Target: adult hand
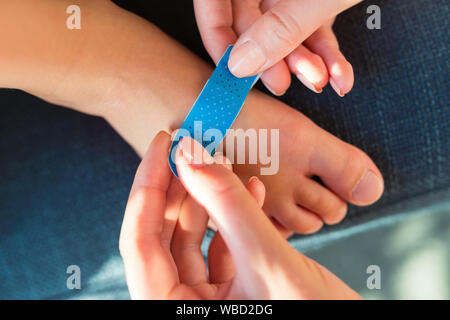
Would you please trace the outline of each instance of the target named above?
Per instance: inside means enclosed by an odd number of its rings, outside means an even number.
[[[362,0],[193,0],[198,25],[204,45],[216,64],[228,45],[236,43],[230,55],[229,64],[230,71],[238,78],[264,72],[261,79],[269,90],[276,95],[282,95],[290,85],[290,70],[307,87],[318,94],[329,81],[334,90],[341,96],[349,92],[354,84],[353,68],[340,51],[338,43],[332,29],[335,16]]]
[[[301,299],[360,298],[357,294],[325,268],[294,250],[277,230],[261,209],[264,198],[264,185],[254,177],[245,185],[226,166],[216,163],[201,145],[189,138],[182,139],[179,144],[176,161],[182,184],[171,174],[167,161],[170,138],[168,134],[161,132],[154,139],[137,172],[128,203],[120,236],[120,250],[124,260],[126,275],[131,297],[137,299]],[[209,276],[200,249],[209,215],[219,229],[212,241],[208,253]]]

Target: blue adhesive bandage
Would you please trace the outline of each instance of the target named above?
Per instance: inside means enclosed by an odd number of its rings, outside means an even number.
[[[189,136],[203,144],[212,156],[218,146],[238,115],[249,92],[260,76],[258,75],[242,78],[237,78],[229,71],[228,66],[229,54],[233,46],[229,46],[217,66],[213,73],[201,92],[176,135],[172,143],[169,154],[169,162],[172,172],[178,177],[176,166],[174,162],[176,149],[179,142],[183,136]],[[221,135],[215,135],[222,137],[213,141],[205,132],[212,129],[218,130]]]

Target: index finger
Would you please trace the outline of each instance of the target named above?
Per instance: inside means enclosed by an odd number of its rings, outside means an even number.
[[[200,143],[190,138],[184,137],[178,145],[180,151],[176,157],[177,168],[182,182],[189,194],[205,208],[217,227],[231,253],[236,264],[237,269],[248,270],[248,264],[250,260],[257,261],[261,257],[261,253],[268,257],[274,254],[273,250],[285,247],[287,244],[261,209],[258,203],[251,195],[236,175],[221,165],[213,162],[207,151],[203,149]],[[198,154],[195,149],[200,150]]]
[[[232,28],[233,22],[232,7],[231,0],[194,0],[194,9],[197,23],[204,46],[215,63],[217,63],[229,45],[235,43],[237,36]]]
[[[330,19],[339,13],[361,1],[362,0],[281,0],[268,10],[245,31],[239,37],[230,54],[230,58],[228,64],[230,70],[235,76],[240,77],[255,75],[266,70],[284,58],[296,48],[326,21]]]

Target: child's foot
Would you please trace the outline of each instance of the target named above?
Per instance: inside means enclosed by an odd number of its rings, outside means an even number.
[[[324,223],[333,224],[340,222],[345,216],[347,209],[346,202],[362,206],[371,204],[380,198],[384,188],[382,175],[370,158],[361,150],[337,138],[319,127],[301,113],[276,100],[262,94],[257,93],[249,97],[242,112],[239,116],[234,127],[243,129],[254,128],[279,129],[279,172],[274,175],[260,175],[260,169],[258,165],[234,165],[234,170],[242,179],[246,180],[254,175],[259,176],[266,186],[267,194],[264,209],[269,214],[285,229],[301,233],[312,233],[318,231]],[[319,177],[324,184],[322,185],[311,178],[315,176]]]
[[[254,90],[248,97],[244,106],[234,125],[234,128],[250,129],[279,129],[279,171],[274,175],[260,175],[260,167],[254,164],[240,165],[234,162],[233,169],[245,182],[252,176],[259,176],[266,186],[266,196],[264,210],[287,231],[293,231],[299,233],[312,233],[318,231],[324,223],[335,224],[343,219],[347,210],[346,201],[358,205],[368,205],[376,201],[383,192],[383,180],[380,172],[368,156],[357,148],[335,137],[316,125],[304,115],[279,101]],[[146,149],[150,141],[158,131],[179,128],[193,101],[187,101],[184,108],[165,108],[158,113],[147,107],[146,97],[137,100],[133,95],[132,99],[121,99],[126,101],[118,110],[123,112],[114,113],[116,118],[109,118],[109,120],[124,138],[142,155]],[[311,178],[315,176],[320,177],[324,186]],[[127,105],[135,108],[126,109]]]

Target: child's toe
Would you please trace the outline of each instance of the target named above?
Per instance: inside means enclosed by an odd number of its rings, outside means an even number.
[[[381,173],[369,157],[361,150],[338,139],[330,134],[326,133],[321,143],[318,143],[313,154],[310,159],[310,167],[312,174],[319,176],[326,186],[332,190],[343,199],[351,203],[362,206],[372,204],[380,198],[384,189],[383,179]]]
[[[341,221],[345,217],[347,210],[347,204],[341,198],[325,187],[313,180],[305,177],[299,183],[300,188],[295,191],[294,197],[297,204],[320,216],[325,223],[330,224],[335,224]]]
[[[323,225],[322,219],[314,213],[307,209],[297,205],[292,201],[285,200],[280,207],[275,209],[277,214],[271,214],[277,221],[280,225],[288,230],[291,230],[297,233],[304,234],[309,234],[314,233],[321,229]]]

